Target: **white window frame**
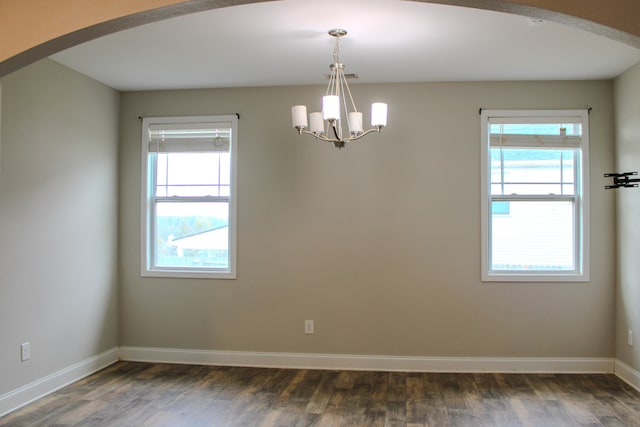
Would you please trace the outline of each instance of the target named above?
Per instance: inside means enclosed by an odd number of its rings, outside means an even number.
[[[481,164],[482,171],[481,184],[481,240],[482,244],[481,257],[481,281],[486,282],[583,282],[589,281],[589,129],[589,110],[481,110],[481,131],[482,135]],[[490,144],[490,119],[495,118],[525,118],[533,120],[548,118],[559,119],[563,117],[580,118],[582,125],[582,135],[580,145],[580,161],[575,166],[579,170],[576,184],[575,207],[575,219],[576,229],[574,242],[577,258],[577,270],[565,272],[551,271],[497,271],[491,270],[491,219],[490,211],[491,201],[500,199],[491,195]],[[556,196],[523,196],[518,200],[553,200]]]
[[[146,117],[142,119],[142,150],[141,179],[142,183],[141,220],[141,276],[146,277],[204,278],[213,279],[236,279],[237,191],[237,175],[238,119],[236,115],[216,115],[213,116]],[[228,198],[229,210],[229,264],[227,269],[210,269],[182,267],[161,267],[153,265],[153,248],[154,244],[151,240],[154,235],[152,231],[155,226],[154,209],[155,190],[154,179],[154,163],[150,156],[150,138],[149,131],[150,125],[159,124],[217,123],[222,122],[231,123],[231,134],[229,151],[231,160],[230,194]]]

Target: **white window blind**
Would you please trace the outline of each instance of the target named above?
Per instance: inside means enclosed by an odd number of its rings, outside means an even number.
[[[215,123],[153,123],[148,125],[149,152],[189,152],[230,151],[230,146],[231,132],[232,126],[232,122],[219,122]]]

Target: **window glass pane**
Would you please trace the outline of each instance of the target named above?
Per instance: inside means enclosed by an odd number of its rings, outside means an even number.
[[[503,194],[503,190],[502,185],[498,184],[492,184],[491,187],[491,194],[495,195],[499,195]]]
[[[185,197],[218,196],[229,194],[230,178],[230,157],[229,153],[207,152],[198,152],[194,153],[158,153],[157,158],[157,165],[156,196],[163,197],[181,196]]]
[[[572,271],[576,271],[574,246],[575,238],[574,209],[574,203],[570,201],[513,201],[509,202],[509,211],[505,215],[503,201],[492,203],[491,228],[491,270],[508,271]]]
[[[171,201],[156,203],[155,215],[156,219],[155,242],[156,267],[223,268],[229,268],[229,205],[225,202],[188,202]]]
[[[490,159],[490,177],[492,185],[492,194],[502,194],[502,169],[503,165],[502,160],[502,150],[498,149],[491,149],[489,153]]]
[[[491,156],[491,177],[492,183],[491,190],[493,195],[509,195],[513,194],[530,195],[571,194],[566,191],[573,191],[573,186],[568,186],[563,184],[574,184],[574,159],[573,150],[547,149],[492,148],[490,152]]]
[[[495,215],[506,215],[510,214],[510,202],[508,201],[495,201],[492,205],[492,214]]]
[[[219,153],[219,184],[228,186],[230,185],[231,171],[231,153]]]
[[[505,184],[504,189],[504,195],[526,194],[533,195],[549,194],[553,194],[557,195],[561,194],[562,188],[561,184],[546,183],[542,184],[530,183],[519,183],[515,184]]]
[[[562,176],[563,184],[575,184],[575,171],[574,167],[576,160],[577,152],[566,150],[562,152]]]

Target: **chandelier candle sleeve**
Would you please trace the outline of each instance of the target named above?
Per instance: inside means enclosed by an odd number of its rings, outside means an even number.
[[[323,97],[323,116],[324,120],[340,120],[340,97],[336,95],[328,95]]]
[[[310,131],[316,134],[323,134],[324,132],[324,123],[321,112],[313,112],[309,114],[310,126]]]
[[[362,112],[349,112],[348,126],[351,134],[354,135],[358,135],[363,132],[362,117]]]
[[[307,111],[306,106],[302,105],[292,106],[292,120],[294,128],[307,128]]]
[[[371,110],[371,125],[375,127],[383,127],[387,125],[387,103],[373,103]]]

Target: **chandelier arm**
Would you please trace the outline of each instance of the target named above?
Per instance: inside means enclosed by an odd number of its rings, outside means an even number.
[[[313,132],[303,129],[299,128],[298,131],[299,135],[307,134],[321,141],[334,143],[344,143],[354,141],[359,139],[373,132],[381,133],[381,126],[377,126],[374,128],[368,129],[368,130],[356,136],[341,139],[339,138],[331,138],[324,135]]]
[[[334,138],[332,138],[328,137],[323,134],[317,133],[303,129],[298,129],[299,136],[304,134],[309,135],[321,141],[326,142],[337,143],[335,142],[340,142],[342,141]]]
[[[347,138],[344,139],[345,142],[348,142],[357,140],[373,132],[375,132],[380,133],[381,129],[381,126],[377,126],[375,127],[367,130],[357,135]]]

